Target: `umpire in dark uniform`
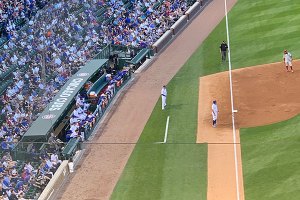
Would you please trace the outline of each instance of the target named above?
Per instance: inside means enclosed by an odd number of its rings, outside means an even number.
[[[228,47],[225,41],[223,41],[220,46],[220,51],[223,63],[224,62],[226,61],[226,56]]]

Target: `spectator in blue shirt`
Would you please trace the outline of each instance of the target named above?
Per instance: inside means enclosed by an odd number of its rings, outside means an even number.
[[[3,151],[9,151],[9,146],[6,141],[7,140],[3,140],[1,143],[1,147]]]

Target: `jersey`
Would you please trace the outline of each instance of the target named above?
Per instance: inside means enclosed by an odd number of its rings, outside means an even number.
[[[287,62],[291,62],[292,61],[292,57],[291,53],[287,52],[289,53],[283,55],[284,61]]]
[[[161,95],[165,97],[167,96],[167,92],[166,88],[163,87],[161,91]]]
[[[222,43],[220,46],[221,51],[225,51],[223,52],[227,51],[228,47],[226,43]]]
[[[216,104],[212,104],[212,112],[213,120],[216,120],[218,115],[218,106]]]

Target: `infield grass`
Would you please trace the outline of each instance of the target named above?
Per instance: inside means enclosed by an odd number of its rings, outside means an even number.
[[[195,144],[197,124],[198,100],[198,77],[227,70],[227,64],[223,65],[220,61],[219,48],[221,41],[226,39],[225,21],[223,20],[185,64],[168,85],[168,109],[162,115],[161,108],[161,103],[159,99],[147,124],[137,144],[115,189],[111,199],[124,199],[133,200],[137,199],[195,200],[206,200],[207,178],[207,144]],[[238,68],[273,62],[282,61],[282,53],[284,49],[288,49],[296,59],[300,52],[299,44],[300,26],[300,5],[298,0],[239,0],[229,15],[232,62],[233,68]],[[246,200],[289,199],[300,199],[299,180],[300,173],[296,172],[300,157],[297,151],[297,143],[300,139],[297,133],[300,129],[299,116],[292,120],[269,126],[241,130],[242,151]],[[173,144],[160,145],[152,143],[163,140],[166,121],[168,115],[170,115],[168,142]]]

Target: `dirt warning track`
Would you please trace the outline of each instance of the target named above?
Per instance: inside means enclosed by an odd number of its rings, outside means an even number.
[[[245,68],[232,71],[234,106],[238,111],[235,115],[235,122],[237,130],[237,143],[239,143],[239,132],[238,129],[244,127],[252,127],[275,123],[288,119],[300,113],[300,95],[298,91],[300,91],[300,69],[296,68],[300,65],[300,61],[294,61],[295,73],[286,72],[283,63],[275,63]],[[235,167],[234,158],[232,128],[231,111],[228,71],[199,78],[200,79],[198,113],[198,124],[197,143],[208,142],[208,200],[218,200],[216,199],[230,200],[237,199],[236,192]],[[241,151],[239,144],[237,145],[239,186],[240,200],[244,199],[242,172]],[[220,110],[217,128],[212,128],[211,123],[211,103],[216,98]]]

